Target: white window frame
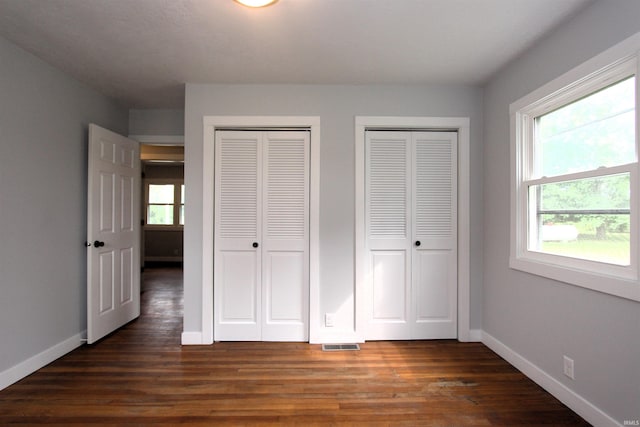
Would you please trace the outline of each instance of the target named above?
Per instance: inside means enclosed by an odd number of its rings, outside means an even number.
[[[640,184],[638,170],[638,136],[640,132],[640,79],[638,75],[640,56],[640,32],[513,103],[510,108],[511,136],[511,194],[510,255],[509,264],[511,268],[632,300],[640,301],[639,258],[639,208]],[[629,173],[631,182],[630,220],[631,258],[629,267],[533,251],[528,249],[529,186],[558,182],[558,178],[534,176],[533,162],[534,132],[535,118],[580,99],[631,75],[636,75],[636,157],[634,163],[565,175],[559,181],[611,175],[618,173]]]
[[[179,223],[180,215],[180,206],[182,205],[180,196],[181,194],[181,186],[184,185],[184,179],[159,178],[150,178],[144,180],[144,230],[173,230],[177,229],[182,230],[184,225]],[[148,224],[149,193],[149,185],[174,185],[173,224]]]

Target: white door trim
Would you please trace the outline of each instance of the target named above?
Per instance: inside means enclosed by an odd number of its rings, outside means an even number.
[[[365,291],[366,275],[364,258],[366,254],[365,245],[365,131],[374,129],[413,130],[445,130],[458,132],[458,292],[458,341],[470,341],[470,276],[469,272],[470,258],[470,216],[469,212],[470,202],[470,146],[469,135],[470,119],[466,117],[400,117],[356,116],[355,121],[355,236],[355,324],[355,332],[360,341],[364,341],[366,326]]]
[[[314,116],[203,116],[203,191],[202,195],[203,211],[202,236],[202,331],[200,344],[212,344],[214,339],[213,263],[214,255],[214,159],[214,142],[216,129],[239,129],[254,128],[267,129],[292,128],[309,129],[311,133],[310,172],[309,255],[309,341],[314,342],[319,333],[320,325],[319,307],[320,301],[319,276],[319,207],[320,185],[320,117]]]

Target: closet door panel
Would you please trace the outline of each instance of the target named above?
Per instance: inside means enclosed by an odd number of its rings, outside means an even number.
[[[372,278],[370,299],[372,307],[367,338],[368,340],[405,339],[410,339],[408,324],[410,315],[409,308],[409,289],[401,285],[409,282],[408,272],[409,264],[407,257],[407,251],[376,251],[371,251]]]
[[[457,217],[457,134],[450,132],[414,132],[412,136],[414,149],[413,164],[413,239],[414,243],[412,267],[414,296],[413,300],[412,337],[418,339],[453,338],[457,337],[457,243],[456,223]]]
[[[309,168],[310,142],[309,131],[291,131],[275,132],[265,132],[263,151],[264,158],[263,211],[263,256],[265,261],[263,268],[263,324],[262,339],[266,341],[308,341],[309,241]]]
[[[457,269],[456,229],[457,211],[457,133],[451,132],[411,131],[367,131],[365,145],[365,246],[368,251],[365,268],[367,272],[367,326],[366,339],[428,339],[456,337]]]
[[[222,304],[221,321],[229,323],[255,325],[259,320],[257,316],[257,307],[256,296],[259,292],[257,288],[258,284],[257,278],[255,274],[257,258],[256,252],[246,251],[226,251],[221,255],[219,264],[222,289]]]
[[[366,339],[408,339],[410,332],[408,322],[410,318],[411,278],[411,247],[410,210],[411,176],[410,172],[411,134],[407,132],[390,132],[372,131],[366,133],[365,150],[366,165],[365,170],[366,199],[365,214],[366,246],[369,252],[366,269],[369,273],[369,285],[367,289],[367,330]]]
[[[262,164],[261,142],[262,136],[260,132],[223,132],[216,132],[215,149],[215,205],[214,246],[214,291],[215,340],[260,340],[260,326],[262,290],[261,279],[261,253],[259,246],[261,231],[260,213],[262,200],[261,184]]]

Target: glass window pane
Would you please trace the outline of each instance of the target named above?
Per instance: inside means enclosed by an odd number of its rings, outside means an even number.
[[[591,178],[540,185],[540,193],[539,210],[593,210],[630,209],[630,173],[624,173],[615,175]]]
[[[180,225],[184,225],[184,205],[181,205],[180,208],[180,214],[179,223]]]
[[[174,185],[170,184],[165,184],[161,185],[155,184],[150,184],[149,186],[148,203],[168,204],[172,204],[174,201]]]
[[[608,167],[635,162],[635,77],[631,77],[540,117],[536,118],[535,139],[535,160],[537,176],[553,176],[596,169],[603,166]]]
[[[147,224],[152,225],[173,225],[173,205],[148,205],[148,213]]]
[[[622,174],[557,183],[533,186],[529,187],[530,203],[534,207],[530,212],[530,249],[547,253],[620,265],[630,265],[630,174]]]
[[[180,200],[181,204],[184,204],[185,202],[185,187],[183,183],[181,186],[181,193]]]

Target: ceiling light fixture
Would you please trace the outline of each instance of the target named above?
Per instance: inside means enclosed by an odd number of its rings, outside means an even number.
[[[245,6],[251,7],[254,8],[264,7],[275,3],[278,0],[234,0],[237,2]]]

